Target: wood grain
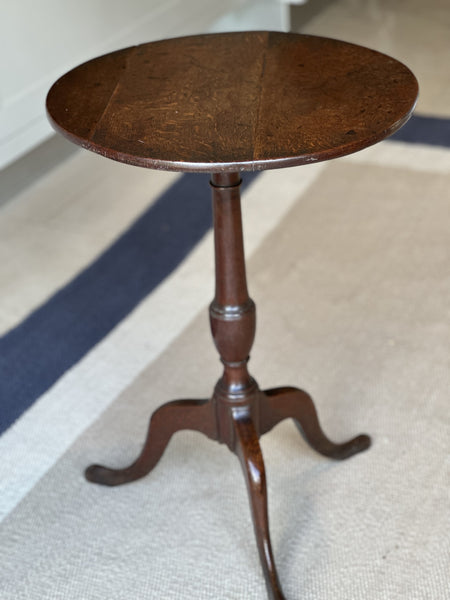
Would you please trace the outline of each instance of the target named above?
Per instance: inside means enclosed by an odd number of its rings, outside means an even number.
[[[49,117],[55,128],[77,144],[115,160],[145,167],[181,171],[226,172],[282,167],[329,159],[359,150],[388,136],[405,123],[414,108],[418,90],[417,81],[407,67],[386,55],[348,43],[312,36],[271,32],[239,32],[186,37],[150,43],[116,52],[81,65],[58,80],[49,92],[47,106]]]

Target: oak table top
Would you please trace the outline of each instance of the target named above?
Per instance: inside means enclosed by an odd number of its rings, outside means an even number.
[[[416,78],[406,66],[392,58],[378,52],[337,40],[306,35],[275,32],[239,32],[185,37],[148,43],[120,50],[82,64],[59,79],[50,90],[47,100],[48,115],[54,127],[73,142],[109,158],[138,166],[178,171],[217,172],[249,171],[298,165],[333,158],[354,152],[375,143],[393,133],[405,123],[414,109],[418,88]]]

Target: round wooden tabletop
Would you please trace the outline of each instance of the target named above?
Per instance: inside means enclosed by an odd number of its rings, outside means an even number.
[[[391,57],[356,45],[321,37],[273,32],[239,32],[185,37],[149,43],[114,52],[81,65],[60,78],[52,87],[47,98],[47,111],[53,126],[72,141],[88,149],[115,160],[144,167],[181,171],[218,172],[266,169],[297,165],[334,158],[360,150],[390,135],[404,124],[412,113],[418,93],[417,81],[409,69]]]

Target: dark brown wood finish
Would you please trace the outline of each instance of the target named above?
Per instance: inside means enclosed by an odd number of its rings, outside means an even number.
[[[292,34],[254,32],[181,38],[129,48],[89,62],[68,73],[53,86],[46,102],[52,124],[72,141],[115,160],[148,167],[186,171],[211,171],[214,220],[216,280],[215,296],[209,308],[212,335],[223,364],[223,372],[209,400],[177,400],[161,406],[151,417],[146,441],[139,457],[127,468],[115,469],[93,464],[86,471],[87,480],[112,487],[144,477],[156,466],[173,434],[184,429],[196,430],[227,446],[240,460],[247,486],[256,540],[270,600],[285,600],[274,563],[269,531],[266,476],[259,438],[284,419],[293,418],[307,442],[322,455],[343,460],[370,447],[370,438],[362,434],[343,444],[332,443],[322,431],[311,396],[299,388],[286,387],[261,391],[247,368],[256,328],[256,309],[247,289],[240,200],[240,171],[288,166],[337,157],[373,144],[399,128],[410,117],[417,95],[417,82],[409,70],[395,60],[371,50],[333,40]]]
[[[240,32],[171,39],[133,47],[92,60],[72,70],[54,84],[47,97],[47,110],[54,127],[74,142],[90,150],[119,161],[146,167],[181,171],[230,172],[291,166],[338,157],[366,147],[393,133],[407,120],[413,109],[417,95],[417,82],[407,67],[386,55],[355,45],[320,37],[272,32]]]
[[[211,181],[213,196],[216,272],[216,293],[210,308],[211,331],[224,367],[223,374],[216,385],[211,400],[186,400],[169,402],[158,409],[151,418],[147,438],[140,456],[128,467],[118,470],[92,464],[86,471],[86,479],[93,482],[113,486],[133,481],[146,475],[156,466],[173,434],[182,429],[196,430],[227,446],[239,458],[247,486],[257,543],[269,598],[273,600],[284,600],[274,561],[269,532],[267,491],[264,462],[258,439],[285,418],[293,418],[309,444],[321,454],[336,459],[345,459],[370,447],[370,437],[361,435],[343,444],[335,444],[328,439],[321,429],[312,399],[305,391],[290,387],[262,391],[246,369],[256,330],[255,305],[247,293],[240,199],[240,177],[238,172],[226,174],[213,174]]]

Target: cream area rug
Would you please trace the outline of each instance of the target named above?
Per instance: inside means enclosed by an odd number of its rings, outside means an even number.
[[[8,253],[0,272],[4,294],[1,313],[3,434],[0,438],[0,596],[2,600],[259,599],[266,597],[243,480],[237,459],[226,449],[193,432],[177,433],[154,472],[138,482],[112,489],[87,483],[82,470],[93,461],[121,467],[134,459],[141,448],[151,411],[171,398],[208,398],[222,369],[209,334],[207,306],[213,295],[213,249],[209,221],[191,224],[197,233],[169,264],[144,245],[144,273],[165,261],[167,272],[157,275],[140,296],[126,276],[130,265],[141,269],[142,255],[131,254],[123,266],[115,249],[132,230],[135,245],[150,233],[182,231],[185,220],[177,224],[158,212],[162,196],[169,205],[175,189],[175,209],[198,193],[198,209],[209,211],[207,180],[196,175],[189,184],[180,176],[124,167],[84,152],[75,155],[36,186],[0,209],[1,252]],[[324,430],[336,442],[364,432],[373,436],[373,448],[342,463],[332,462],[309,449],[290,420],[282,423],[261,439],[268,477],[270,522],[277,567],[287,599],[442,600],[450,597],[450,149],[390,140],[356,155],[330,163],[265,173],[249,179],[242,198],[250,293],[257,305],[258,330],[249,368],[262,388],[296,384],[314,396]],[[63,190],[78,182],[77,193],[66,199]],[[105,328],[93,335],[97,320]],[[153,221],[141,221],[150,209]],[[83,217],[89,205],[92,219]]]

